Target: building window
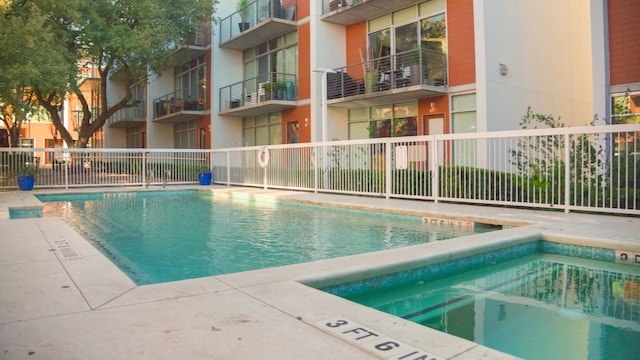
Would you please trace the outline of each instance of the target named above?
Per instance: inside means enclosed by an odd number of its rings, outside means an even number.
[[[349,139],[375,138],[409,136],[417,136],[417,122],[418,108],[417,101],[397,104],[387,105],[368,108],[354,109],[349,111]]]
[[[451,125],[452,133],[468,133],[477,131],[476,116],[476,93],[457,95],[451,97]],[[476,162],[476,140],[457,140],[453,142],[452,153],[452,164],[459,165],[475,166]]]
[[[369,21],[369,33],[368,37],[369,45],[369,60],[413,50],[420,46],[424,49],[440,53],[446,53],[446,20],[443,8],[438,7],[433,9],[437,13],[428,13],[426,9],[421,9],[418,16],[415,6],[395,13],[391,16],[387,15]]]
[[[408,8],[368,21],[368,42],[367,55],[369,71],[384,73],[391,71],[403,70],[410,74],[412,83],[441,86],[446,84],[447,60],[446,62],[447,45],[445,6],[444,1],[431,1]]]
[[[271,114],[261,115],[254,117],[243,118],[243,146],[250,146],[271,145],[282,144],[282,125],[281,113],[273,113]]]
[[[634,93],[616,94],[612,96],[612,102],[613,124],[631,124],[640,123],[640,92]]]
[[[259,83],[268,82],[283,82],[288,80],[292,81],[297,78],[298,70],[298,41],[297,32],[293,32],[271,40],[270,40],[255,47],[244,51],[243,55],[244,69],[245,88],[250,89],[257,89]]]
[[[206,67],[205,56],[201,54],[201,56],[194,58],[189,61],[174,69],[176,98],[191,101],[196,101],[200,104],[206,104]]]
[[[135,127],[131,128],[126,128],[126,147],[129,148],[142,148],[142,138],[141,134],[140,127]]]
[[[197,149],[197,141],[196,120],[191,120],[193,121],[188,121],[174,124],[174,148],[183,149]]]
[[[34,148],[35,146],[35,139],[33,138],[27,138],[21,137],[19,140],[19,147],[22,148]]]

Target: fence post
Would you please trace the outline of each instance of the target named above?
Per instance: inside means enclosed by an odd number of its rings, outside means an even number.
[[[391,194],[392,188],[392,173],[391,169],[392,169],[391,163],[392,159],[391,148],[391,138],[387,138],[385,144],[385,155],[386,159],[385,164],[385,199],[389,199]]]
[[[263,170],[263,188],[266,190],[268,188],[267,183],[267,173],[269,165],[269,163],[268,163],[262,168]],[[260,159],[260,152],[258,152],[258,156]],[[265,146],[267,152],[269,151],[267,146],[266,148]]]
[[[146,183],[146,172],[147,154],[149,153],[143,153],[145,152],[141,153],[142,157],[142,182],[141,186],[144,187]]]
[[[430,164],[431,162],[432,182],[431,186],[432,188],[432,195],[434,199],[434,203],[438,203],[440,178],[438,162],[438,156],[437,152],[438,146],[438,141],[437,137],[434,137],[429,144],[431,148],[430,150],[431,158]]]
[[[63,162],[64,166],[64,175],[65,189],[69,189],[69,172],[71,164],[70,162],[71,158],[71,154],[67,154],[67,160]],[[63,160],[65,159],[63,156]]]
[[[313,160],[314,170],[314,193],[318,193],[318,145],[315,144],[313,145],[314,149],[314,153],[313,157],[314,161]]]
[[[230,187],[230,176],[231,172],[230,167],[231,167],[230,156],[230,152],[228,149],[226,152],[226,167],[227,177],[226,175],[227,181],[227,187]]]
[[[564,186],[565,186],[564,208],[564,212],[567,213],[570,211],[571,185],[570,172],[571,167],[570,158],[570,136],[568,133],[564,135],[565,145],[565,155],[564,153],[565,161],[565,182]]]
[[[268,189],[267,182],[267,170],[268,166],[263,168],[263,189]]]

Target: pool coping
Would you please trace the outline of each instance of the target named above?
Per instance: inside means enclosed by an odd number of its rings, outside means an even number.
[[[4,290],[12,290],[10,296],[0,297],[0,305],[6,310],[0,311],[0,341],[0,353],[19,354],[31,345],[40,356],[64,353],[84,357],[105,346],[94,342],[112,343],[119,339],[128,345],[123,349],[102,349],[113,358],[125,358],[137,353],[142,358],[170,358],[175,355],[206,359],[214,353],[220,358],[274,355],[280,358],[326,358],[327,353],[313,349],[331,349],[333,357],[364,358],[383,358],[390,353],[375,351],[375,342],[358,343],[332,332],[322,324],[342,318],[381,335],[374,338],[391,339],[440,359],[515,358],[496,351],[350,302],[306,285],[358,279],[414,267],[464,254],[471,254],[541,238],[574,244],[587,244],[640,252],[640,226],[638,219],[619,216],[565,213],[433,203],[421,201],[383,199],[245,188],[182,186],[166,190],[192,189],[213,192],[218,196],[254,196],[344,207],[461,219],[470,219],[521,226],[505,230],[497,238],[486,233],[446,241],[302,264],[162,284],[137,286],[87,242],[59,219],[31,219],[7,220],[9,207],[38,207],[34,193],[124,191],[120,188],[0,193],[0,223],[4,229],[8,221],[25,223],[23,231],[12,225],[12,234],[4,233],[0,238],[10,239],[11,254],[39,253],[29,260],[16,261],[8,256],[0,256],[0,266],[4,267],[0,284]],[[125,340],[118,332],[124,324],[131,324],[133,313],[146,319],[147,329],[154,334],[141,336],[132,330]],[[170,325],[157,319],[158,313],[165,314],[168,308],[171,314],[184,314],[169,334],[159,329]],[[211,332],[217,337],[214,345],[201,345],[201,356],[193,356],[184,346],[198,339],[210,341]],[[194,339],[181,337],[172,345],[165,345],[162,351],[152,349],[152,345],[174,333],[190,334]],[[80,338],[58,337],[51,333],[53,324],[70,323],[68,332]],[[211,324],[208,333],[199,333],[200,319],[193,314],[207,312]],[[32,299],[25,304],[19,303],[35,293],[47,295],[47,301]],[[50,285],[66,278],[71,285],[63,290]],[[55,280],[37,277],[44,272],[57,273]],[[96,318],[106,323],[102,330],[95,328]],[[110,323],[106,313],[124,323]],[[268,338],[279,343],[267,342],[259,337]],[[50,310],[51,302],[61,306]],[[74,251],[81,258],[73,258]],[[243,342],[243,349],[235,347]]]

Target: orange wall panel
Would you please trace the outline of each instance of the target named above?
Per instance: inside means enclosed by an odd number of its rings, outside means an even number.
[[[298,20],[303,19],[310,16],[310,2],[315,0],[296,0],[294,1],[290,1],[296,5],[296,19]],[[289,1],[285,1],[286,4]]]
[[[346,56],[347,64],[359,63],[366,60],[367,31],[366,23],[365,21],[348,26],[346,29]]]
[[[640,37],[640,26],[637,25],[640,18],[640,5],[637,0],[617,0],[608,2],[609,35],[610,81],[612,85],[625,84],[636,82],[640,82],[640,46],[638,46],[638,40]]]
[[[449,85],[458,85],[472,83],[476,82],[475,75],[475,58],[473,8],[473,0],[449,0],[447,4],[448,53],[449,79]]]
[[[438,115],[442,115],[444,119],[444,133],[450,133],[449,124],[449,120],[448,116],[449,112],[449,105],[448,96],[444,95],[442,96],[419,99],[418,104],[418,109],[420,115],[418,119],[418,134],[423,134],[428,135],[428,133],[424,126],[423,120],[424,116]],[[432,108],[431,103],[435,104]]]
[[[309,22],[298,26],[298,90],[298,100],[310,98],[310,88],[311,60],[310,27]]]
[[[348,26],[346,29],[346,64],[358,64],[364,62],[367,56],[366,46],[367,44],[367,27],[365,21]],[[364,78],[363,67],[361,66],[348,67],[347,72],[351,78],[358,82],[362,82]]]
[[[287,123],[294,121],[298,121],[299,127],[299,142],[311,142],[311,129],[310,120],[311,109],[310,105],[303,105],[292,109],[283,111],[282,116],[282,135],[283,143],[287,142],[286,131]]]

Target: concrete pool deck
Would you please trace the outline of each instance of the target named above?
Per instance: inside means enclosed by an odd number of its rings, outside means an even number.
[[[364,197],[216,186],[210,186],[217,196],[264,196],[339,206],[353,206],[364,209],[410,213],[428,217],[451,218],[521,226],[495,233],[483,234],[381,252],[262,270],[151,285],[138,286],[58,217],[9,220],[9,208],[36,208],[41,205],[33,195],[41,193],[123,191],[123,188],[0,192],[0,359],[381,359],[416,359],[426,353],[430,359],[515,359],[509,355],[358,305],[307,286],[303,283],[331,283],[335,277],[357,279],[398,269],[409,268],[430,259],[445,259],[455,251],[476,252],[480,249],[500,246],[506,242],[529,241],[534,238],[560,239],[564,242],[619,249],[640,253],[640,219],[635,217],[569,213]],[[167,190],[203,188],[192,186],[179,186]],[[126,191],[145,191],[139,188],[127,188]]]

